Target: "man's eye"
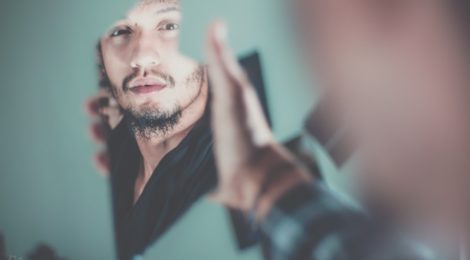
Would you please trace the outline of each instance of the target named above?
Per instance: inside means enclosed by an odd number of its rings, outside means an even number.
[[[112,32],[110,36],[112,37],[116,37],[124,35],[129,35],[131,32],[131,30],[127,28],[125,29],[117,29]]]
[[[169,23],[162,26],[160,30],[165,31],[174,31],[179,29],[179,24],[173,23]]]

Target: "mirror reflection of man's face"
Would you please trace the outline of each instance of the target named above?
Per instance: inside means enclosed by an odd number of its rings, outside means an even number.
[[[204,73],[202,67],[194,61],[182,55],[179,51],[179,34],[182,17],[179,0],[145,0],[140,2],[128,12],[125,18],[115,23],[109,31],[101,38],[101,45],[103,60],[107,75],[111,83],[114,96],[121,107],[135,116],[169,117],[180,112],[193,103],[201,93],[201,87]]]

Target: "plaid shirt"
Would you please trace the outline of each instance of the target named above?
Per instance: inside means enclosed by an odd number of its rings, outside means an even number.
[[[260,225],[260,228],[264,238],[263,244],[267,247],[270,259],[318,259],[322,260],[339,259],[369,259],[373,260],[398,259],[435,259],[430,251],[427,251],[389,230],[385,230],[384,225],[375,222],[365,213],[357,211],[338,200],[323,185],[311,183],[313,184],[302,184],[292,189],[279,199]]]

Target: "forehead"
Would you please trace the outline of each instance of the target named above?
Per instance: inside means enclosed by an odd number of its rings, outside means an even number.
[[[180,0],[140,0],[132,7],[128,11],[123,18],[116,22],[118,24],[122,22],[134,22],[137,24],[144,21],[150,19],[148,18],[154,17],[168,13],[174,12],[175,11],[180,12]]]
[[[144,5],[161,4],[173,4],[178,5],[180,4],[180,0],[139,0],[137,3],[137,5],[141,5],[146,6]]]

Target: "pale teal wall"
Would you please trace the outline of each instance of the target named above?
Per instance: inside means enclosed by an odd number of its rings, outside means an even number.
[[[97,174],[91,161],[92,155],[96,148],[89,140],[85,129],[88,122],[82,108],[83,101],[96,90],[94,44],[100,33],[134,1],[131,0],[1,0],[0,5],[0,108],[1,117],[0,138],[0,232],[6,236],[8,252],[12,255],[24,257],[37,243],[43,242],[56,248],[62,256],[72,259],[114,259],[108,185],[106,180]],[[310,102],[310,96],[305,93],[305,80],[295,59],[288,21],[280,0],[185,0],[186,27],[183,39],[183,49],[193,56],[200,57],[202,30],[209,19],[217,15],[227,18],[235,50],[240,53],[256,48],[261,52],[265,68],[269,101],[277,136],[283,140],[297,130]],[[168,259],[259,259],[258,251],[252,251],[242,254],[236,252],[224,210],[203,200],[149,252],[149,258]]]
[[[275,134],[282,139],[287,137],[300,127],[303,119],[312,102],[312,95],[307,92],[308,88],[305,75],[298,59],[297,46],[295,42],[295,27],[292,23],[291,9],[292,1],[288,0],[184,0],[185,24],[182,43],[182,49],[194,57],[201,59],[207,24],[215,18],[223,18],[228,24],[230,42],[237,53],[242,53],[257,48],[262,54],[271,113],[273,117]]]

